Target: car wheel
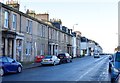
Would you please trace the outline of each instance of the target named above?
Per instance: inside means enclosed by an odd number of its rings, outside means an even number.
[[[111,78],[111,83],[115,83],[115,78]]]
[[[22,71],[22,67],[20,66],[18,66],[17,71],[19,73],[23,72]]]
[[[62,62],[57,63],[60,65],[61,63]]]
[[[69,61],[72,62],[72,60]]]
[[[53,64],[54,67],[56,65],[54,61]]]
[[[3,76],[4,74],[4,69],[2,67],[0,70],[0,76]]]
[[[68,63],[69,62],[67,58],[66,63]]]
[[[109,66],[109,70],[108,68],[109,73],[111,73],[111,68]]]
[[[111,72],[111,66],[109,62],[109,67],[108,70],[110,74]]]

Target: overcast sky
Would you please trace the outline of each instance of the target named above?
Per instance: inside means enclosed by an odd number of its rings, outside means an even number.
[[[45,12],[49,13],[50,19],[54,18],[61,19],[62,21],[62,25],[63,25],[69,28],[72,28],[74,24],[79,24],[74,26],[75,27],[74,29],[79,31],[81,32],[83,36],[85,36],[90,39],[94,40],[99,43],[102,47],[104,52],[114,52],[114,48],[117,47],[118,43],[118,23],[118,1],[120,0],[19,0],[20,6],[20,10],[24,12],[25,12],[26,8],[27,9],[35,10],[36,13],[45,13]],[[4,0],[5,3],[6,0]]]

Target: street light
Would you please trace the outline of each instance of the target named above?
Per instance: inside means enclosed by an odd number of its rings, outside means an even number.
[[[74,30],[74,26],[79,24],[74,24],[73,27],[73,32]]]

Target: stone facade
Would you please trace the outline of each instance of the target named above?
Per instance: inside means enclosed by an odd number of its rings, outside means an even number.
[[[64,31],[52,25],[51,22],[44,22],[40,20],[30,16],[15,9],[4,4],[0,3],[1,5],[0,9],[2,9],[2,11],[0,15],[0,17],[4,17],[1,20],[2,30],[2,50],[2,55],[8,56],[15,59],[15,60],[23,62],[32,62],[35,60],[35,56],[38,55],[49,55],[49,54],[53,55],[57,55],[60,53],[67,52],[71,54],[72,55],[71,51],[72,49],[72,35],[66,31]]]

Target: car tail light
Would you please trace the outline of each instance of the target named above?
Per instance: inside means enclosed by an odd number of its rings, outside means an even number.
[[[65,58],[69,58],[67,55]]]

